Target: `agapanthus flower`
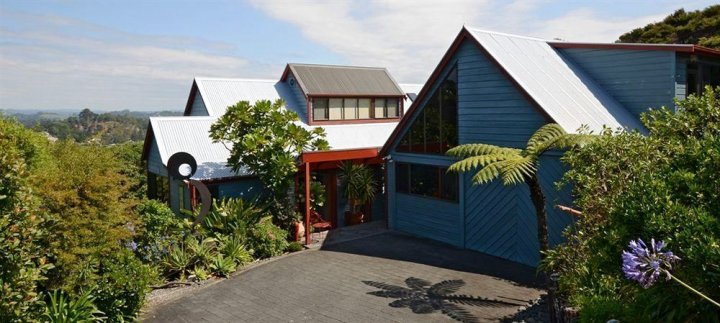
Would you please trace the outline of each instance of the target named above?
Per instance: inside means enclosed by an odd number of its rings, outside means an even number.
[[[134,241],[130,241],[125,244],[126,248],[127,248],[133,251],[136,251],[138,246],[137,247],[137,243]]]
[[[653,285],[662,274],[666,274],[666,280],[672,279],[669,271],[672,267],[672,263],[681,259],[669,251],[663,252],[662,250],[666,244],[662,241],[656,242],[652,238],[650,248],[640,239],[636,240],[631,240],[628,246],[630,250],[622,253],[623,263],[622,269],[626,277],[639,282],[644,288],[648,288]]]

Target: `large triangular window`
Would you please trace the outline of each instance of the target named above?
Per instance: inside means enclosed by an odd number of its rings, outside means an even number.
[[[404,152],[428,154],[443,154],[449,149],[456,146],[458,142],[457,111],[457,69],[455,66],[447,76],[440,86],[435,91],[411,125],[397,147],[397,152]]]

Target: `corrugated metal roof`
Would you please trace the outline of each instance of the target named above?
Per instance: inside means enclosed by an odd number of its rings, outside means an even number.
[[[393,95],[402,96],[404,93],[385,68],[341,66],[301,64],[287,64],[306,95]]]
[[[339,150],[381,147],[385,143],[396,126],[398,122],[391,122],[387,123],[357,124],[333,125],[320,126],[325,129],[326,134],[326,138],[332,150]],[[308,126],[303,124],[304,127],[310,129],[318,126]]]
[[[550,46],[546,40],[487,31],[470,28],[466,28],[478,42],[541,107],[556,122],[569,132],[575,132],[583,125],[587,125],[591,130],[600,131],[604,125],[614,128],[621,127],[635,129],[644,129],[639,121],[617,101],[603,90],[585,71],[563,57]]]
[[[167,166],[168,159],[176,152],[186,152],[192,155],[198,163],[198,168],[193,178],[198,179],[224,178],[229,177],[250,175],[249,171],[245,170],[235,173],[225,165],[230,153],[222,143],[213,143],[209,135],[210,126],[218,119],[214,117],[151,117],[150,122],[163,164]]]
[[[281,94],[289,91],[286,85],[273,80],[253,79],[206,78],[201,78],[197,77],[195,81],[210,116],[220,116],[225,113],[226,109],[240,101],[248,101],[252,104],[259,100],[265,99],[273,101],[281,98]],[[286,102],[289,105],[294,109],[298,108],[296,102]],[[286,100],[291,95],[282,95],[282,98]]]

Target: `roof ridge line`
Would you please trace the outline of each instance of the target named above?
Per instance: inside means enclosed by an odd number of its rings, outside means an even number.
[[[480,32],[489,34],[493,35],[497,35],[524,39],[545,42],[551,42],[552,40],[528,36],[514,34],[494,31],[468,26],[464,26],[468,31],[475,32]]]

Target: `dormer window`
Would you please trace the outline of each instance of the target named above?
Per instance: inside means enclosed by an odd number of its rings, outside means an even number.
[[[314,121],[353,120],[391,119],[400,117],[400,103],[399,98],[312,98],[311,102]]]

